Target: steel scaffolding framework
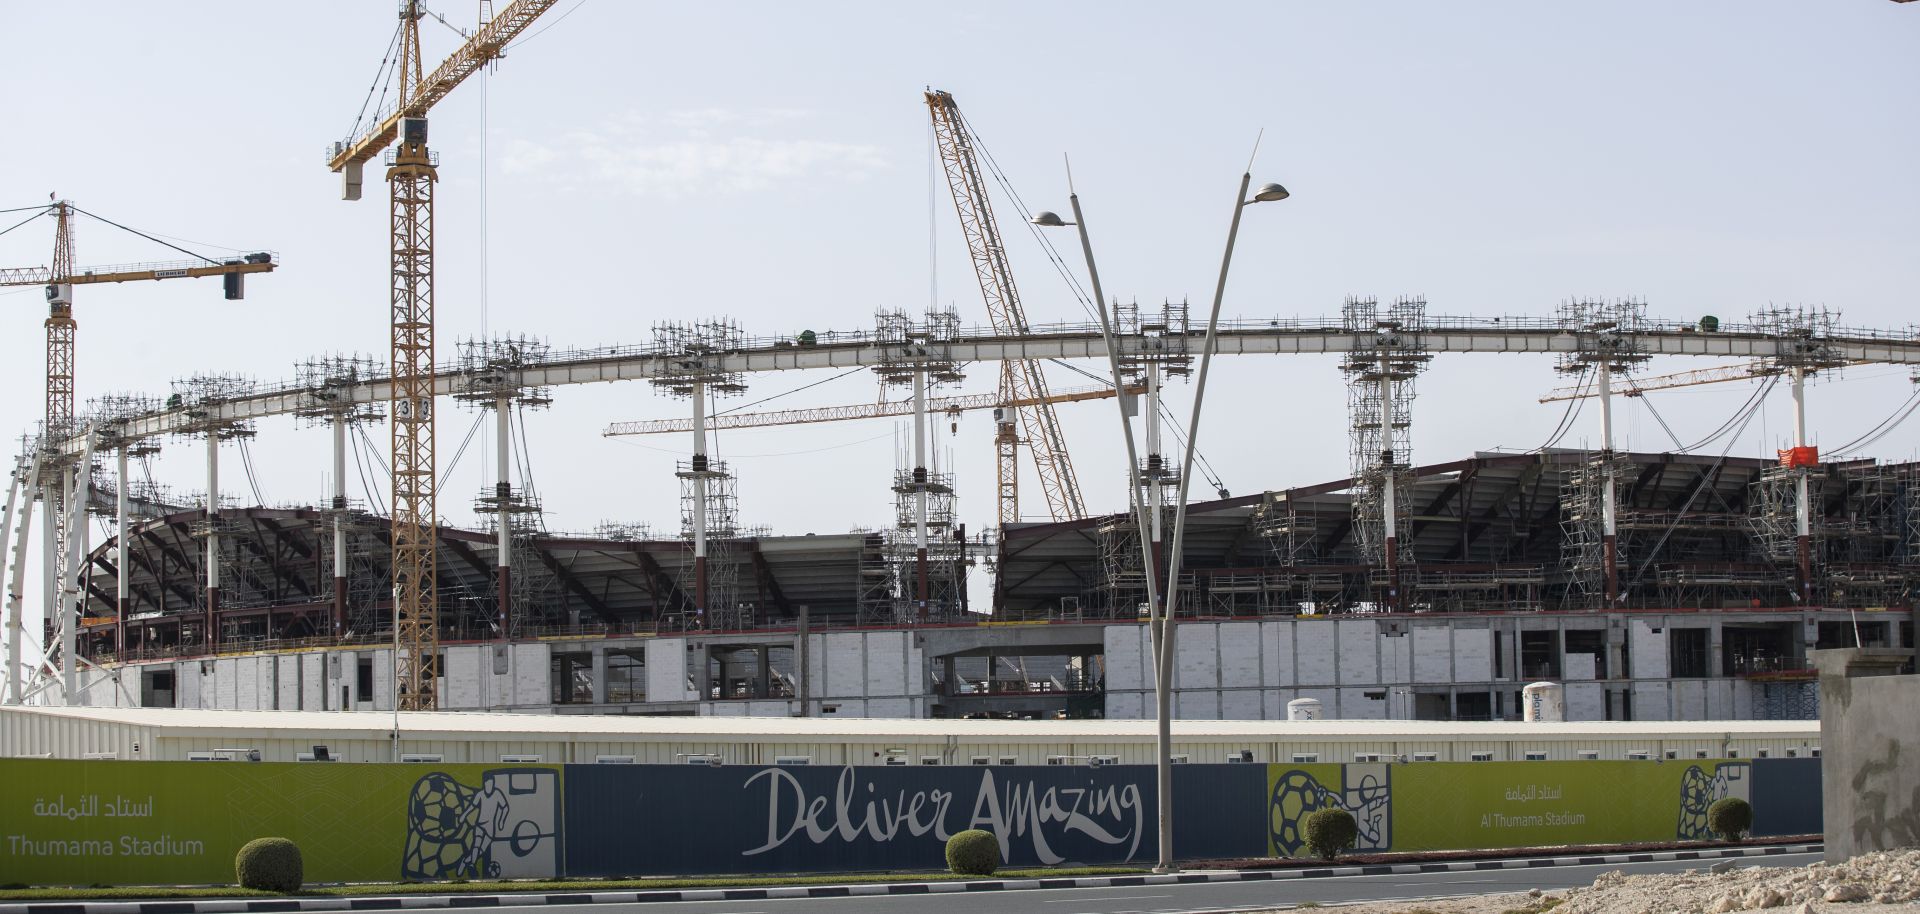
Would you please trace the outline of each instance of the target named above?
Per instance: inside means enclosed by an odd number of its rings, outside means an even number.
[[[1340,365],[1348,377],[1349,450],[1355,485],[1352,514],[1356,539],[1379,607],[1392,612],[1404,597],[1399,576],[1403,564],[1411,562],[1410,550],[1403,558],[1397,546],[1409,536],[1411,516],[1406,498],[1412,463],[1408,436],[1416,378],[1432,358],[1421,336],[1426,322],[1424,298],[1399,298],[1383,310],[1376,299],[1348,297],[1342,308],[1343,326],[1352,334],[1351,347]]]

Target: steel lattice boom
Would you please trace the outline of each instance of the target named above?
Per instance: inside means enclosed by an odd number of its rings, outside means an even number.
[[[396,674],[401,710],[433,710],[436,706],[435,682],[438,653],[434,424],[433,188],[437,177],[425,140],[423,123],[416,142],[404,141],[387,176],[391,192],[392,269],[391,309],[392,575],[397,645]]]
[[[1024,336],[1029,329],[973,147],[973,140],[951,94],[935,89],[925,96],[951,192],[990,319],[1001,335]],[[1053,520],[1083,519],[1086,510],[1039,364],[1029,359],[1002,362],[999,384],[1000,400],[1018,415]],[[1002,524],[1019,521],[1016,438],[1011,421],[1003,420],[998,438],[998,517]],[[1032,406],[1012,406],[1017,402],[1028,402]]]

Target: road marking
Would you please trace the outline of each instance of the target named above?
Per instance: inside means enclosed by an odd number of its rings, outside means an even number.
[[[1170,894],[1158,894],[1156,895],[1112,896],[1100,896],[1097,900],[1102,901],[1169,898],[1174,896]],[[1045,901],[1042,903],[1084,903],[1090,899],[1063,899]]]

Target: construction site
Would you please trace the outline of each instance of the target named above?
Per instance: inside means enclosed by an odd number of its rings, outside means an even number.
[[[1303,700],[1335,720],[1518,721],[1528,683],[1560,684],[1568,721],[1814,720],[1820,713],[1808,651],[1834,647],[1913,647],[1920,576],[1920,463],[1870,456],[1914,410],[1920,389],[1866,436],[1822,453],[1808,431],[1807,382],[1874,365],[1920,377],[1920,331],[1848,325],[1826,307],[1763,307],[1740,319],[1655,314],[1638,298],[1544,301],[1535,314],[1448,314],[1419,297],[1329,302],[1324,317],[1237,317],[1179,300],[1150,305],[1103,294],[1086,247],[1093,321],[1029,322],[1000,223],[1056,229],[1084,221],[1021,208],[950,93],[925,91],[927,123],[980,296],[965,307],[878,308],[868,322],[829,329],[751,328],[721,316],[657,321],[649,340],[565,349],[529,332],[436,342],[434,202],[441,160],[429,144],[428,111],[539,20],[555,0],[515,0],[488,17],[436,68],[420,56],[421,6],[401,3],[393,101],[327,152],[348,201],[362,198],[368,162],[383,168],[390,201],[390,337],[375,356],[313,354],[270,383],[208,370],[147,393],[94,396],[76,372],[74,302],[91,284],[219,276],[229,300],[279,267],[276,253],[91,269],[73,263],[73,226],[85,212],[66,199],[23,210],[54,224],[51,265],[0,271],[0,284],[46,290],[45,414],[13,464],[0,541],[6,572],[4,703],[127,708],[1049,720],[1152,718],[1160,681],[1182,720],[1284,720]],[[1169,384],[1203,391],[1211,359],[1334,358],[1348,426],[1312,432],[1350,456],[1345,479],[1266,478],[1248,495],[1200,479],[1183,429],[1163,404]],[[527,416],[598,384],[623,384],[684,417],[611,423],[606,437],[666,436],[691,447],[672,473],[679,513],[563,532],[529,478]],[[836,491],[893,502],[860,530],[773,529],[745,524],[734,468],[709,448],[720,429],[793,426],[897,416],[905,430],[891,473],[837,479]],[[1565,386],[1541,398],[1568,410],[1553,441],[1537,449],[1413,455],[1413,429],[1460,406],[1423,407],[1415,388],[1436,360],[1514,360],[1551,358]],[[1652,390],[1746,383],[1753,396],[1700,444],[1663,451],[1616,450],[1615,407]],[[294,436],[331,456],[327,481],[292,504],[247,503],[232,480],[257,435]],[[867,404],[754,412],[716,406],[760,384],[832,372],[867,372],[882,392]],[[1055,406],[1084,401],[1122,417],[1131,510],[1098,514],[1084,491],[1112,483],[1123,436],[1069,443]],[[991,415],[995,479],[962,480],[935,444],[933,425],[973,410]],[[498,478],[477,493],[442,490],[453,413],[473,415]],[[1729,452],[1776,388],[1792,398],[1792,446],[1764,456]],[[175,490],[137,470],[161,450],[203,453],[204,482]],[[996,524],[970,529],[956,507],[960,492],[991,492]],[[1240,207],[1286,200],[1286,188],[1243,181]],[[1092,380],[1062,388],[1042,370],[1058,362]],[[1649,361],[1699,359],[1701,369],[1656,375]],[[1153,621],[1165,615],[1169,656],[1157,662]],[[992,393],[957,393],[967,377],[995,379]],[[1597,447],[1560,444],[1576,423]]]

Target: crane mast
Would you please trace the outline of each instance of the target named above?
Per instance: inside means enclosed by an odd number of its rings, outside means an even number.
[[[1008,360],[1001,364],[998,395],[1004,406],[996,431],[998,516],[1002,525],[1019,521],[1017,449],[1021,439],[1015,428],[1015,415],[1029,447],[1050,514],[1055,521],[1084,518],[1086,509],[1040,366],[1033,360]],[[967,127],[950,92],[929,89],[925,96],[947,180],[991,322],[1000,335],[1024,335],[1028,326]]]
[[[344,175],[344,199],[360,199],[362,165],[390,144],[399,143],[389,156],[391,281],[390,320],[392,499],[391,535],[395,646],[396,707],[401,710],[432,710],[437,707],[438,633],[436,471],[434,421],[434,190],[437,179],[437,157],[427,146],[427,111],[465,79],[490,61],[558,0],[518,0],[480,25],[477,31],[430,74],[424,73],[418,26],[425,13],[418,0],[405,0],[400,9],[399,101],[394,111],[360,135],[334,144],[329,151],[329,168]]]

